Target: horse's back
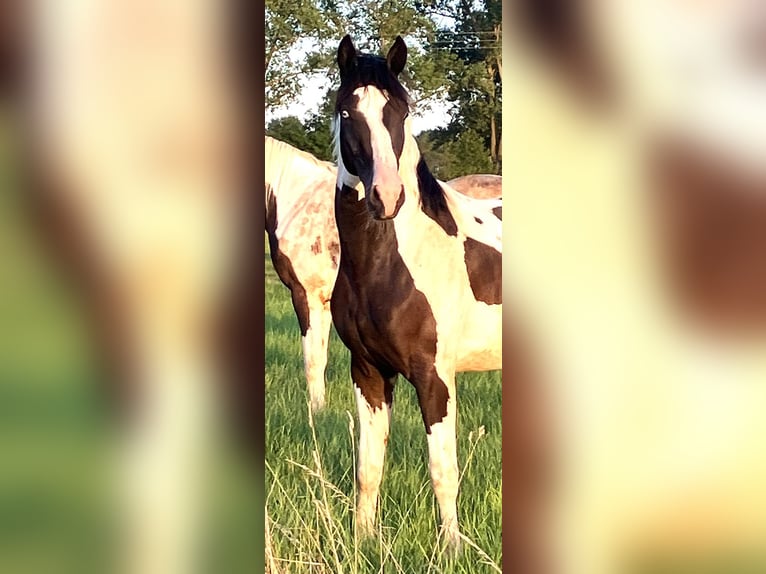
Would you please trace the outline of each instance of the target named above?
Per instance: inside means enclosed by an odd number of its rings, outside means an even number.
[[[497,198],[502,197],[502,176],[491,174],[471,174],[452,179],[447,182],[451,187],[461,193],[470,197],[482,199]]]

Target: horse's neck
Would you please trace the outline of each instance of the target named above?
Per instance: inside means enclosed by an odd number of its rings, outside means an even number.
[[[359,191],[355,188],[343,183],[339,177],[336,194],[335,213],[342,253],[340,260],[341,269],[353,270],[356,276],[376,276],[375,271],[385,266],[396,250],[397,244],[393,220],[382,221],[374,219],[370,213],[364,199],[358,200]]]
[[[270,197],[277,199],[280,189],[284,187],[280,184],[285,178],[285,174],[289,173],[289,169],[284,169],[292,164],[292,156],[286,153],[286,147],[275,140],[267,138],[265,142],[265,158],[266,156],[264,175],[267,192],[266,202],[269,202]]]
[[[428,217],[421,207],[421,201],[418,178],[432,179],[434,185],[440,185],[423,164],[420,175],[417,170],[420,160],[420,155],[414,138],[406,144],[400,160],[400,173],[406,194],[404,203],[396,217],[396,223],[392,220],[381,221],[374,219],[368,210],[359,178],[348,173],[340,160],[339,164],[336,197],[336,218],[341,244],[341,267],[354,270],[355,274],[371,277],[380,276],[376,271],[390,263],[392,259],[399,257],[399,248],[403,246],[403,242],[416,241],[411,234],[397,234],[397,228],[407,228],[418,229],[423,228],[423,219]]]

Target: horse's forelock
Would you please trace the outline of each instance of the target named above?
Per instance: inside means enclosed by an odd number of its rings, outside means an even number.
[[[340,113],[341,104],[353,95],[354,91],[359,87],[374,86],[387,95],[389,99],[397,99],[410,106],[411,100],[407,91],[398,79],[390,70],[384,58],[367,54],[359,54],[358,59],[358,64],[353,75],[344,79],[341,83],[336,96],[335,113]]]

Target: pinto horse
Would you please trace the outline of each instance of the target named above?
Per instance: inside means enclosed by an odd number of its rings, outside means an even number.
[[[311,407],[315,412],[323,408],[325,401],[325,373],[331,316],[330,311],[330,300],[338,269],[340,247],[330,191],[335,186],[336,169],[333,163],[320,161],[312,155],[266,135],[265,142],[265,194],[266,230],[268,234],[272,261],[277,274],[290,291],[293,305],[301,331],[305,374],[307,381]]]
[[[293,307],[301,330],[304,368],[312,411],[317,412],[325,405],[325,375],[331,319],[330,300],[338,271],[340,247],[334,213],[334,193],[337,177],[337,167],[332,163],[319,160],[311,154],[266,135],[265,140],[265,212],[272,262],[280,279],[290,291]],[[484,174],[462,176],[449,181],[449,185],[464,194],[473,197],[497,198],[501,196],[502,176]]]
[[[349,35],[340,42],[337,55],[341,81],[337,94],[335,134],[338,169],[335,209],[342,255],[331,307],[336,330],[351,353],[351,374],[356,392],[359,421],[357,527],[365,534],[373,530],[397,375],[401,374],[415,386],[427,436],[431,480],[440,511],[442,532],[451,548],[458,548],[461,539],[457,515],[458,471],[456,441],[456,372],[501,369],[501,201],[469,199],[434,179],[421,155],[411,131],[408,95],[397,77],[406,64],[407,47],[399,36],[385,58],[357,52]]]

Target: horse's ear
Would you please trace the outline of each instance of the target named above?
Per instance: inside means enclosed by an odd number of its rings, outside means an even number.
[[[356,66],[356,49],[354,46],[350,35],[346,35],[341,41],[337,53],[337,60],[340,72],[341,78],[345,78],[353,71]]]
[[[401,36],[397,36],[387,55],[387,63],[389,68],[394,75],[397,77],[404,68],[407,58],[407,47]]]

